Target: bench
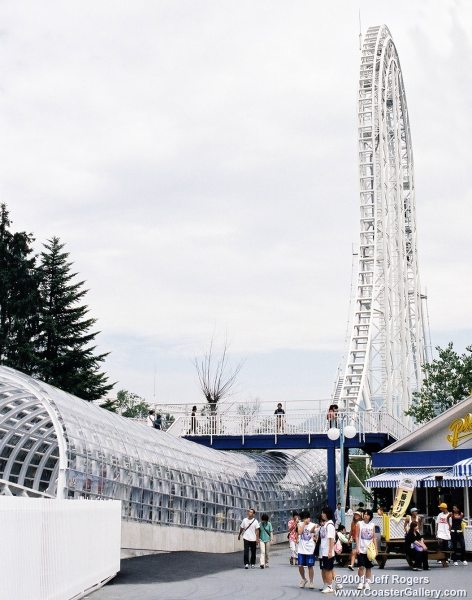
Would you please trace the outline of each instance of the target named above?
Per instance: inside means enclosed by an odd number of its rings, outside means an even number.
[[[379,552],[376,559],[379,569],[383,569],[388,560],[395,559],[402,559],[406,561],[410,567],[413,565],[409,556],[407,556],[405,552],[391,551],[388,550]],[[442,561],[443,567],[448,567],[448,562],[452,554],[452,551],[431,550],[428,553],[428,560]],[[351,554],[349,553],[336,554],[336,558],[344,558],[349,561]]]
[[[409,566],[413,566],[409,555],[408,557],[405,553],[399,552],[382,552],[378,554],[378,555],[376,560],[378,564],[380,569],[384,569],[386,562],[390,559],[399,558],[403,559],[407,562]],[[443,567],[447,567],[449,564],[449,560],[452,554],[452,551],[431,550],[433,551],[428,551],[428,561],[432,560],[441,561]]]
[[[380,569],[383,569],[388,558],[402,558],[406,560],[406,556],[405,553],[391,552],[379,552],[376,558],[376,561]],[[345,559],[348,564],[352,553],[342,553],[336,555],[336,559],[342,558]],[[338,566],[348,566],[344,564]]]

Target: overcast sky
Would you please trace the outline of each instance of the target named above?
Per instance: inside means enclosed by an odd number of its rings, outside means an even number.
[[[470,155],[472,90],[472,3],[465,1],[268,1],[221,0],[45,1],[40,2],[2,1],[0,40],[0,195],[8,205],[16,228],[32,231],[40,243],[56,234],[65,242],[77,269],[90,291],[86,298],[100,330],[99,351],[110,351],[105,367],[113,381],[152,400],[155,369],[157,401],[190,402],[200,399],[192,359],[205,350],[213,334],[221,342],[227,333],[234,361],[245,358],[236,398],[272,401],[329,397],[344,348],[350,289],[352,244],[358,242],[358,207],[356,98],[360,55],[358,45],[360,7],[363,30],[384,23],[390,27],[400,57],[407,96],[415,162],[420,271],[423,288],[427,288],[433,344],[455,341],[460,350],[472,341],[470,245],[472,206]]]

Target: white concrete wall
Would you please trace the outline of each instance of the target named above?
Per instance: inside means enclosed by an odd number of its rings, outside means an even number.
[[[0,598],[7,600],[67,600],[80,597],[87,590],[115,575],[120,569],[121,506],[119,501],[65,500],[13,497],[0,497],[0,530],[1,534],[0,553],[1,576],[0,581]]]
[[[240,552],[243,548],[243,541],[238,541],[234,534],[182,527],[157,525],[127,521],[122,521],[122,548],[129,550],[164,551],[186,551],[220,553]],[[275,535],[275,543],[287,542],[287,533]]]

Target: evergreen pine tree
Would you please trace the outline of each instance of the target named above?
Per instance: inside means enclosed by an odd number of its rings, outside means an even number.
[[[114,413],[118,412],[119,407],[117,399],[109,398],[104,401],[104,402],[100,404],[100,407]]]
[[[94,400],[103,397],[114,385],[107,383],[108,377],[99,370],[107,354],[94,354],[95,348],[92,344],[98,332],[90,332],[97,319],[87,317],[89,310],[87,306],[81,303],[87,292],[83,287],[84,281],[74,282],[77,274],[71,272],[72,263],[68,262],[68,253],[63,251],[64,246],[56,236],[43,245],[45,249],[40,256],[39,274],[41,299],[40,320],[40,331],[38,343],[38,365],[37,378],[86,400]]]
[[[17,369],[31,375],[35,373],[36,360],[35,353],[35,343],[38,330],[38,314],[39,297],[37,273],[35,269],[35,258],[32,254],[33,250],[31,246],[34,240],[31,234],[24,232],[11,232],[11,223],[6,205],[2,204],[0,208],[0,363]]]

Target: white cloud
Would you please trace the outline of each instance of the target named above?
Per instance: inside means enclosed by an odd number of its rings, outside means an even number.
[[[345,0],[322,5],[312,2],[178,1],[32,3],[28,10],[14,2],[3,3],[0,63],[2,72],[1,111],[0,189],[17,226],[34,231],[39,240],[59,234],[90,289],[88,301],[113,354],[107,363],[113,378],[148,395],[150,383],[141,383],[149,353],[177,352],[188,374],[188,357],[205,345],[213,331],[229,332],[235,353],[256,357],[280,350],[328,353],[333,363],[330,374],[318,367],[319,353],[311,368],[318,382],[306,383],[306,397],[321,381],[329,394],[336,358],[342,354],[348,305],[352,242],[357,242],[358,198],[356,151],[356,94],[359,54],[357,47],[358,6]],[[471,294],[468,246],[471,192],[469,170],[471,71],[471,7],[462,2],[372,2],[361,2],[362,25],[388,23],[400,54],[407,92],[416,167],[418,222],[422,284],[428,288],[433,333],[472,328],[467,299]],[[168,394],[184,396],[183,376],[166,372]],[[269,395],[271,389],[254,374],[249,386],[256,396],[259,382]],[[131,344],[136,350],[129,356],[118,340]]]

